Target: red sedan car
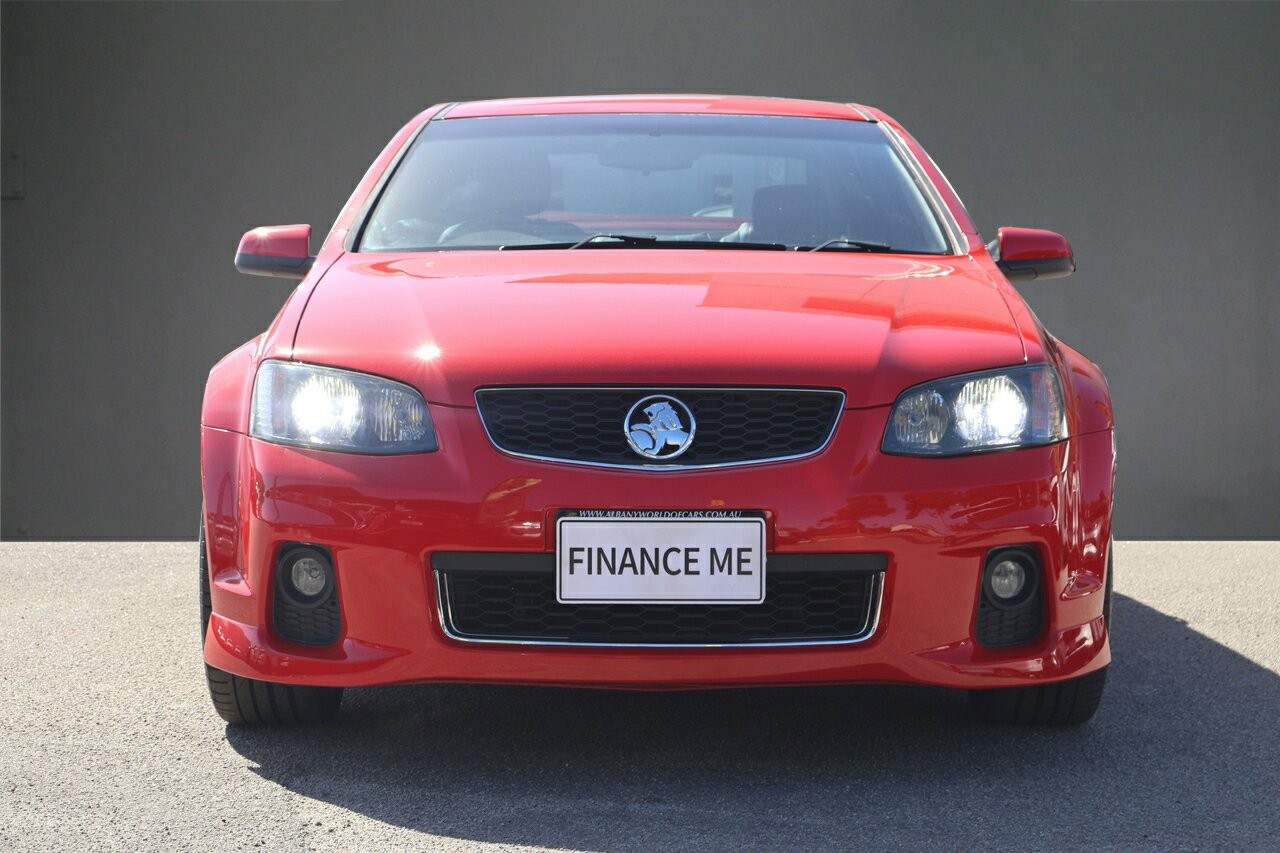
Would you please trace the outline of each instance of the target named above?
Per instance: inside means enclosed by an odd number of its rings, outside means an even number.
[[[980,717],[1005,722],[1080,723],[1094,715],[1109,662],[1113,410],[1100,369],[1046,331],[1009,282],[1063,276],[1075,270],[1069,243],[1053,232],[1004,227],[988,246],[934,162],[895,120],[868,106],[763,98],[666,96],[506,100],[433,106],[403,127],[368,171],[314,257],[306,225],[259,228],[244,236],[235,260],[240,271],[302,280],[268,330],[213,367],[203,402],[201,568],[204,656],[214,707],[230,723],[310,722],[334,715],[345,687],[412,682],[512,683],[645,689],[895,682],[968,689]]]

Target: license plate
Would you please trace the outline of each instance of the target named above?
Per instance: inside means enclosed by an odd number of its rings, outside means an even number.
[[[702,519],[692,518],[633,519],[564,517],[557,520],[557,600],[562,603],[626,603],[759,604],[765,599],[765,523],[763,518]]]

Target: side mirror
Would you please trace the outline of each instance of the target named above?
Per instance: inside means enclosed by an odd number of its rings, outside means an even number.
[[[1055,232],[1038,229],[1010,227],[1000,227],[998,231],[997,239],[987,246],[999,267],[1010,281],[1026,281],[1066,277],[1072,274],[1076,269],[1070,244],[1063,236]]]
[[[310,254],[310,236],[311,226],[307,224],[258,227],[246,233],[241,239],[235,257],[235,267],[239,272],[253,275],[278,277],[299,280],[304,278],[315,260]]]

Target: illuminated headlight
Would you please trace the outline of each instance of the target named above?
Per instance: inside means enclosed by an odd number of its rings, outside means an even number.
[[[898,398],[891,414],[882,445],[885,453],[945,456],[1005,448],[1046,445],[1064,439],[1067,434],[1061,386],[1056,372],[1051,365],[1039,364],[952,377],[909,389]]]
[[[255,437],[278,443],[369,454],[395,454],[434,451],[438,448],[435,433],[424,399],[413,387],[378,377],[339,369],[279,361],[264,361],[259,369],[254,388],[251,434]]]

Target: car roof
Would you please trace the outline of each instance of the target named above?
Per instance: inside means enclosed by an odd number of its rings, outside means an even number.
[[[685,113],[778,116],[826,118],[866,121],[872,119],[856,105],[821,101],[783,98],[685,94],[681,95],[611,95],[485,100],[459,103],[448,108],[442,118],[457,118],[560,114]]]

